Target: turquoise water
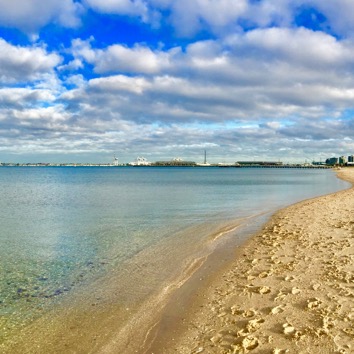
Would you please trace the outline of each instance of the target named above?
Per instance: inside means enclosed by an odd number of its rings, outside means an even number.
[[[138,253],[177,235],[189,227],[247,217],[271,211],[304,199],[344,189],[348,184],[336,178],[334,172],[326,170],[183,168],[154,168],[52,167],[44,168],[16,167],[0,167],[0,328],[6,329],[0,338],[17,326],[24,325],[44,311],[60,303],[61,299],[69,296],[74,290],[88,285],[93,281],[106,275],[110,270],[124,268],[124,264]],[[202,240],[207,236],[204,232],[197,236]],[[173,252],[185,252],[182,248]]]

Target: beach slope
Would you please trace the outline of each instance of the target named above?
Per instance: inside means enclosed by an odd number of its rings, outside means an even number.
[[[319,353],[354,353],[354,188],[333,194],[301,202],[276,213],[269,223],[241,249],[241,254],[208,288],[182,320],[184,328],[175,337],[161,345],[159,350],[164,353]],[[339,171],[339,177],[354,183],[354,169],[344,169]]]

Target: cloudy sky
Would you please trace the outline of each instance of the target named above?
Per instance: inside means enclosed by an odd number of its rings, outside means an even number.
[[[0,0],[0,162],[110,162],[114,153],[123,162],[128,162],[141,155],[153,161],[180,157],[186,160],[201,161],[206,148],[210,162],[246,160],[276,160],[298,162],[354,153],[354,2],[348,0],[47,0]]]

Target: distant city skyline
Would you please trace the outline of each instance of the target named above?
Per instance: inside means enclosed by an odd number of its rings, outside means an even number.
[[[178,162],[180,163],[185,162],[189,164],[194,163],[198,165],[213,164],[211,165],[226,164],[234,164],[243,163],[247,161],[251,163],[259,162],[277,164],[277,163],[293,165],[294,164],[325,164],[329,165],[342,164],[354,165],[354,154],[335,156],[329,156],[324,158],[316,159],[303,158],[302,160],[296,161],[292,161],[288,159],[283,160],[279,159],[271,159],[267,157],[262,159],[251,158],[237,159],[238,158],[230,159],[222,159],[216,160],[215,158],[210,161],[207,157],[206,150],[204,150],[203,161],[200,158],[196,159],[176,157],[161,159],[153,159],[149,160],[145,156],[141,155],[129,161],[125,160],[123,161],[118,158],[116,154],[112,155],[110,160],[100,161],[90,160],[92,161],[57,160],[59,161],[51,160],[47,160],[19,161],[21,160],[13,161],[0,161],[0,165],[17,164],[26,165],[30,164],[73,165],[77,164],[96,165],[110,165],[114,166],[125,165],[133,165],[139,160],[147,162],[147,165],[151,163],[154,164],[174,162]],[[59,154],[55,157],[58,158]]]
[[[169,161],[178,158],[182,159],[184,161],[204,162],[204,155],[200,154],[194,154],[189,156],[175,155],[167,156],[155,154],[141,153],[130,157],[120,157],[119,155],[108,155],[96,156],[96,154],[91,154],[87,155],[83,154],[75,155],[64,155],[60,154],[48,155],[44,154],[37,155],[33,154],[21,156],[10,155],[8,159],[3,157],[0,162],[27,163],[41,162],[56,163],[76,163],[80,162],[85,163],[109,163],[114,161],[114,156],[118,159],[119,163],[128,163],[134,160],[138,157],[144,157],[151,161]],[[323,161],[332,156],[325,156],[317,158],[304,157],[296,159],[283,157],[284,158],[273,158],[265,156],[253,156],[238,155],[232,156],[208,156],[207,162],[214,163],[224,162],[227,163],[232,163],[238,161],[280,161],[290,163],[301,163],[313,161]]]
[[[103,163],[111,161],[115,154],[121,162],[130,162],[140,155],[154,161],[176,158],[204,162],[203,150],[208,150],[208,162],[234,162],[238,160],[279,160],[292,163],[324,160],[333,156],[351,155],[354,151],[354,59],[354,3],[343,0],[337,2],[274,0],[13,0],[0,0],[0,162],[83,162]]]

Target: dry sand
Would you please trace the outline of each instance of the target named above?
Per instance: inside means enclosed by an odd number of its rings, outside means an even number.
[[[217,279],[213,282],[185,316],[179,328],[178,335],[158,345],[152,345],[146,353],[278,353],[354,353],[354,188],[333,194],[301,202],[276,213],[270,222],[242,248],[241,256]],[[339,171],[339,177],[354,183],[354,169],[344,169]]]

